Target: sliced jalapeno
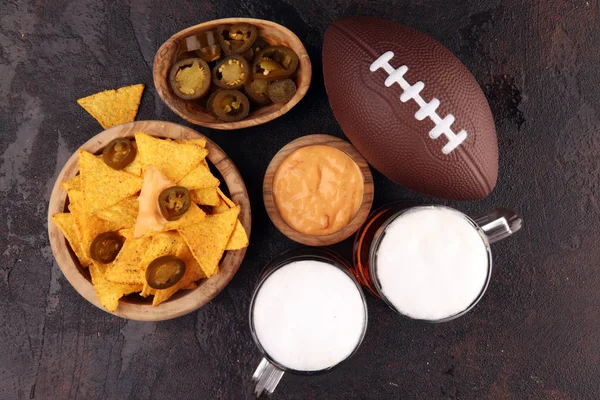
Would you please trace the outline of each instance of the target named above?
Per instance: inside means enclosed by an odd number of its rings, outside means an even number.
[[[158,198],[159,208],[164,218],[169,221],[178,220],[189,209],[191,201],[189,192],[187,188],[180,186],[174,186],[166,189],[161,192]]]
[[[271,46],[262,50],[256,55],[252,65],[252,71],[255,79],[277,80],[289,78],[294,73],[298,67],[299,60],[298,57],[294,51],[284,46]]]
[[[244,53],[252,47],[258,35],[257,28],[249,24],[242,23],[231,26],[221,26],[217,28],[217,36],[221,47],[224,53],[229,55],[234,54],[240,54]]]
[[[115,232],[106,232],[97,236],[92,242],[90,249],[90,254],[93,260],[106,264],[114,261],[123,246],[124,238]]]
[[[249,80],[250,74],[250,70],[249,65],[245,58],[240,55],[232,55],[223,59],[217,63],[212,72],[212,82],[219,87],[226,89],[239,89]]]
[[[110,141],[104,149],[103,152],[103,160],[106,165],[116,170],[121,170],[131,163],[135,159],[136,153],[136,149],[130,140],[125,138],[117,138]]]
[[[217,60],[221,54],[221,48],[217,38],[217,33],[213,30],[202,32],[189,36],[181,40],[181,51],[185,53],[193,52],[197,56],[208,62]]]
[[[210,70],[206,61],[199,58],[190,58],[178,62],[170,69],[169,79],[171,87],[176,95],[180,98],[186,100],[191,100],[198,99],[206,95],[210,87],[211,80],[210,77]]]
[[[242,93],[236,90],[220,90],[215,96],[212,102],[212,109],[217,118],[227,122],[239,121],[246,117],[249,112],[249,102],[247,97]]]
[[[223,89],[219,89],[215,91],[208,97],[206,104],[206,107],[208,111],[214,115],[216,118],[216,114],[214,112],[213,108],[214,98],[216,97],[217,93],[221,91]]]
[[[268,88],[268,96],[273,103],[280,104],[284,104],[288,102],[293,97],[296,92],[296,86],[292,79],[286,79],[279,81],[271,82]]]
[[[242,54],[241,54],[250,64],[253,60],[254,54],[254,50],[251,48]]]
[[[250,100],[259,105],[265,105],[271,103],[271,100],[268,93],[270,81],[262,79],[254,79],[244,86],[244,90]]]
[[[254,43],[252,47],[253,50],[255,55],[262,50],[270,46],[268,42],[266,42],[263,38],[259,37],[258,37]]]
[[[166,255],[158,258],[152,261],[148,266],[146,270],[146,281],[150,287],[160,290],[169,288],[179,282],[185,273],[186,265],[182,259],[172,255]]]

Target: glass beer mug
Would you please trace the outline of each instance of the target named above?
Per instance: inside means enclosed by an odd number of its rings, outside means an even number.
[[[328,250],[313,248],[300,248],[281,254],[267,265],[256,287],[251,301],[249,319],[252,336],[263,357],[253,376],[250,389],[254,398],[261,398],[272,393],[285,372],[304,375],[310,375],[329,371],[353,355],[362,343],[367,327],[367,310],[365,298],[360,285],[351,273],[348,265],[340,256]]]
[[[463,315],[473,308],[482,297],[489,283],[492,269],[492,254],[490,245],[511,235],[521,228],[521,219],[511,210],[500,208],[474,219],[452,208],[438,205],[422,206],[400,209],[400,205],[391,205],[374,212],[356,236],[353,255],[354,267],[353,271],[358,280],[376,296],[385,301],[394,311],[409,318],[431,322],[445,322]]]

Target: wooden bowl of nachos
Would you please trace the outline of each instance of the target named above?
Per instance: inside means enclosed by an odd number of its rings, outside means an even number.
[[[50,198],[48,217],[48,230],[52,251],[61,270],[73,287],[92,304],[117,316],[133,320],[156,321],[171,319],[194,311],[210,301],[231,281],[245,256],[251,225],[250,203],[243,180],[234,164],[214,142],[193,130],[173,123],[158,121],[138,121],[110,128],[88,140],[67,162],[58,176]],[[141,212],[149,203],[139,200],[140,189],[146,200],[149,170],[158,170],[165,182],[188,189],[190,201],[189,208],[178,220],[163,221],[157,225],[147,224],[148,213]],[[163,256],[175,256],[184,263],[183,271],[172,286],[162,289],[154,288],[154,281],[148,281],[148,266]],[[103,149],[115,138],[130,138],[136,156],[124,169],[116,170],[108,166],[102,156]],[[121,243],[112,261],[100,262],[94,250],[94,239],[108,232],[120,238]]]

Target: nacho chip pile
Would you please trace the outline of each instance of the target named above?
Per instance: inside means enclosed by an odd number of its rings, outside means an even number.
[[[62,232],[82,265],[89,268],[97,296],[104,307],[111,312],[116,311],[120,298],[131,293],[138,293],[142,296],[153,296],[153,306],[159,305],[181,289],[195,289],[198,281],[210,277],[219,272],[219,263],[225,251],[241,249],[248,245],[248,239],[245,231],[238,219],[240,208],[227,198],[219,188],[220,181],[212,175],[205,160],[208,153],[205,140],[200,139],[184,141],[180,140],[161,139],[139,132],[134,135],[137,152],[134,161],[122,170],[115,170],[107,166],[100,157],[79,149],[79,174],[61,184],[67,192],[69,200],[69,212],[56,214],[52,218]],[[176,185],[186,187],[190,192],[192,203],[189,209],[180,219],[166,222],[159,231],[148,231],[140,237],[134,237],[134,228],[138,215],[138,197],[142,186],[144,171],[151,164]],[[165,289],[153,289],[146,280],[146,269],[153,260],[166,255],[176,256],[185,262],[186,268],[182,277],[175,285]],[[103,264],[91,258],[90,247],[95,237],[106,232],[117,232],[124,240],[123,245],[115,259],[110,264]]]

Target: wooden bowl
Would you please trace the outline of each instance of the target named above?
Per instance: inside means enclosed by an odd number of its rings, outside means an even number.
[[[349,143],[339,138],[329,135],[315,134],[301,137],[289,143],[280,150],[271,161],[266,171],[263,186],[263,197],[267,213],[274,224],[285,236],[299,243],[312,246],[324,246],[337,243],[347,238],[356,232],[366,221],[372,206],[374,194],[374,184],[368,163],[356,149]],[[279,213],[274,201],[273,190],[273,181],[277,170],[286,157],[299,148],[312,145],[325,145],[333,147],[342,151],[352,158],[359,168],[363,177],[364,188],[361,206],[350,223],[337,232],[327,235],[309,235],[296,231],[285,222]]]
[[[231,159],[211,140],[191,129],[177,124],[159,121],[139,121],[113,127],[95,136],[80,147],[92,153],[97,153],[111,140],[117,137],[133,137],[135,132],[141,131],[153,136],[177,139],[191,139],[202,138],[206,139],[206,147],[209,151],[207,158],[221,174],[233,201],[241,206],[239,218],[249,237],[251,225],[250,201],[242,178]],[[231,280],[237,271],[246,253],[246,249],[227,251],[220,263],[220,272],[209,279],[201,281],[196,289],[180,291],[167,301],[153,308],[150,301],[137,296],[131,296],[122,298],[114,315],[134,320],[157,321],[171,319],[195,311],[213,299]],[[51,218],[54,214],[66,211],[67,194],[59,184],[78,174],[78,156],[76,151],[69,159],[61,171],[55,183],[50,200],[48,214],[48,232],[52,250],[58,265],[67,279],[77,292],[94,305],[108,312],[97,299],[87,268],[82,267],[59,228],[55,225]]]
[[[250,18],[228,18],[224,19],[214,20],[190,27],[175,34],[160,47],[155,57],[153,69],[153,77],[156,90],[161,98],[172,111],[191,123],[214,129],[230,130],[244,128],[259,125],[272,120],[284,114],[297,104],[305,95],[310,85],[312,73],[311,62],[304,46],[298,37],[286,27],[270,21]],[[285,104],[272,104],[258,108],[252,111],[245,119],[235,122],[225,122],[216,118],[204,108],[194,101],[188,101],[178,98],[171,89],[168,78],[170,70],[177,60],[181,39],[200,32],[214,29],[221,25],[228,25],[238,23],[247,23],[256,26],[260,36],[273,45],[283,45],[295,51],[299,58],[299,64],[295,79],[297,91],[293,98]]]

